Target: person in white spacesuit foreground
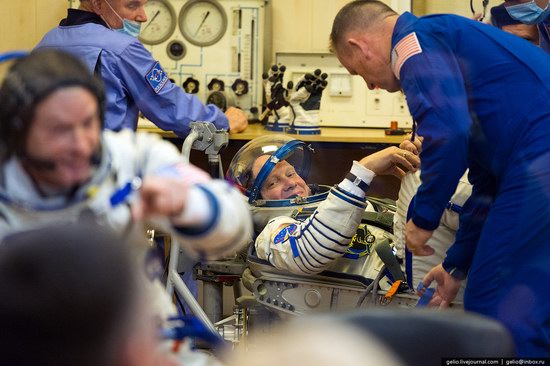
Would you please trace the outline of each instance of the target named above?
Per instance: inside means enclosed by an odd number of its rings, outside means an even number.
[[[145,228],[152,226],[172,234],[188,254],[200,259],[210,259],[232,254],[250,242],[252,226],[249,210],[238,191],[222,180],[213,180],[205,172],[185,162],[176,147],[154,135],[133,132],[128,130],[120,132],[102,131],[104,96],[102,86],[78,59],[58,51],[37,51],[15,62],[10,68],[0,88],[0,239],[11,233],[63,223],[82,221],[92,221],[111,229],[124,239],[131,240],[138,247],[146,247],[144,238]],[[162,320],[176,313],[175,309],[156,271],[151,271],[148,282],[156,313]],[[140,263],[146,270],[154,267],[143,249]]]
[[[78,59],[59,51],[38,51],[13,63],[0,89],[0,237],[14,231],[47,225],[58,222],[69,222],[89,217],[125,236],[141,231],[143,220],[149,220],[179,238],[188,252],[202,258],[216,258],[236,251],[249,241],[251,230],[250,215],[238,192],[222,180],[213,180],[204,172],[190,164],[186,164],[174,146],[154,135],[137,133],[127,130],[121,132],[101,131],[105,106],[102,86]]]

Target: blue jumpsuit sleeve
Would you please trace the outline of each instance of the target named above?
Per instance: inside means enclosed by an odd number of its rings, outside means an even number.
[[[401,85],[406,95],[409,108],[418,125],[418,134],[424,137],[421,159],[421,185],[416,196],[416,201],[411,217],[416,225],[427,230],[433,230],[437,228],[446,205],[456,189],[459,180],[467,168],[467,157],[469,134],[471,119],[469,112],[467,95],[461,71],[453,51],[444,39],[439,39],[435,36],[416,33],[423,51],[411,57],[401,66]]]
[[[204,121],[213,122],[218,129],[229,129],[228,120],[222,111],[214,105],[204,105],[196,96],[186,93],[169,80],[156,92],[146,78],[157,63],[140,42],[133,42],[120,55],[119,72],[129,93],[141,112],[161,129],[175,132],[178,136],[185,137],[189,132],[189,123],[195,121]]]
[[[481,173],[480,169],[476,169],[475,163],[471,163],[471,167],[468,178],[473,185],[473,189],[472,194],[465,203],[461,212],[460,219],[459,229],[456,235],[455,243],[448,249],[446,257],[443,262],[443,267],[448,271],[452,269],[457,270],[464,278],[469,269],[476,250],[477,244],[491,205],[494,201],[496,197],[496,180],[491,176]]]

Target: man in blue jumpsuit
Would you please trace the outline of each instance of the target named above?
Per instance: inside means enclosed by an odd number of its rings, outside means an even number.
[[[537,25],[540,41],[540,47],[550,54],[550,0],[505,0],[504,6],[512,18],[526,24],[532,24]]]
[[[370,89],[381,88],[394,92],[403,89],[411,112],[418,125],[418,134],[424,137],[421,159],[421,184],[406,229],[407,246],[416,255],[432,255],[434,250],[425,244],[438,224],[443,211],[466,168],[470,168],[469,179],[473,186],[473,193],[464,206],[456,239],[442,264],[431,270],[423,281],[426,287],[435,279],[437,288],[431,304],[445,307],[455,296],[461,280],[469,276],[464,299],[466,309],[493,317],[503,322],[513,334],[520,356],[550,356],[550,269],[550,55],[515,36],[488,25],[453,15],[436,15],[419,18],[409,13],[399,15],[380,1],[359,0],[347,4],[335,18],[331,35],[332,46],[342,64],[350,73],[362,76]]]
[[[59,26],[47,33],[35,49],[57,48],[74,54],[82,59],[90,69],[100,74],[104,82],[107,96],[105,119],[105,128],[118,131],[124,128],[136,129],[139,111],[163,130],[170,130],[184,138],[189,133],[189,123],[193,121],[206,121],[213,122],[217,128],[239,132],[245,129],[248,123],[244,112],[235,108],[229,108],[226,115],[214,105],[204,106],[196,96],[185,93],[168,79],[168,75],[137,38],[141,23],[147,20],[144,8],[145,0],[82,0],[80,9],[69,9],[67,18],[62,20]]]

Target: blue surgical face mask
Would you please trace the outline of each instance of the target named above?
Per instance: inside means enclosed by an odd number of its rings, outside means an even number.
[[[139,37],[141,28],[141,22],[131,21],[127,19],[123,19],[112,7],[109,3],[110,2],[105,1],[105,2],[110,8],[117,17],[121,20],[123,24],[123,28],[113,29],[113,30],[117,32],[131,36],[135,38]]]
[[[547,5],[545,9],[541,9],[534,0],[530,1],[531,2],[510,6],[505,7],[510,16],[514,19],[522,23],[531,25],[540,23],[548,17],[550,16],[550,5]]]
[[[115,31],[125,34],[126,34],[135,38],[139,37],[141,28],[141,23],[139,22],[132,21],[125,19],[123,19],[123,28],[117,29]]]

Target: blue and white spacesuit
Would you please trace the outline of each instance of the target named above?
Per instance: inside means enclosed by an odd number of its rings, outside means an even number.
[[[248,198],[258,236],[255,241],[255,248],[258,257],[268,261],[278,269],[302,275],[318,274],[324,270],[334,270],[342,263],[341,256],[352,261],[362,257],[364,276],[374,279],[384,263],[373,253],[374,245],[386,238],[393,240],[391,233],[370,225],[368,229],[369,241],[360,255],[353,256],[350,246],[361,222],[365,210],[374,211],[373,207],[366,199],[366,191],[375,174],[357,162],[353,163],[350,173],[363,183],[361,188],[355,185],[347,177],[338,185],[331,188],[326,186],[316,186],[305,196],[293,196],[286,199],[268,199],[260,195],[261,188],[270,184],[269,178],[276,165],[286,160],[295,168],[299,178],[307,176],[310,168],[310,149],[304,142],[284,136],[274,136],[270,135],[254,139],[247,144],[235,155],[228,169],[227,178],[235,183]],[[270,155],[256,174],[253,167],[262,155]]]
[[[423,136],[421,185],[411,212],[413,223],[426,230],[434,230],[466,167],[470,168],[469,179],[473,186],[473,193],[464,206],[461,215],[459,232],[443,263],[444,268],[458,278],[468,277],[465,299],[465,308],[499,319],[512,331],[520,355],[550,355],[550,292],[545,291],[550,275],[550,56],[540,49],[529,45],[519,38],[484,24],[453,15],[437,15],[418,18],[407,12],[398,18],[392,36],[392,67],[406,95],[409,108],[418,125],[418,133]]]
[[[213,105],[204,105],[196,96],[186,93],[170,81],[167,74],[160,65],[136,38],[110,30],[99,16],[93,13],[81,10],[69,9],[67,18],[63,20],[59,26],[48,32],[35,49],[55,48],[71,53],[81,58],[89,68],[101,76],[105,84],[106,100],[105,128],[118,131],[124,128],[136,129],[139,111],[163,130],[174,131],[178,136],[185,137],[189,131],[189,123],[193,121],[204,121],[213,122],[218,129],[229,129],[228,120],[222,111]]]

